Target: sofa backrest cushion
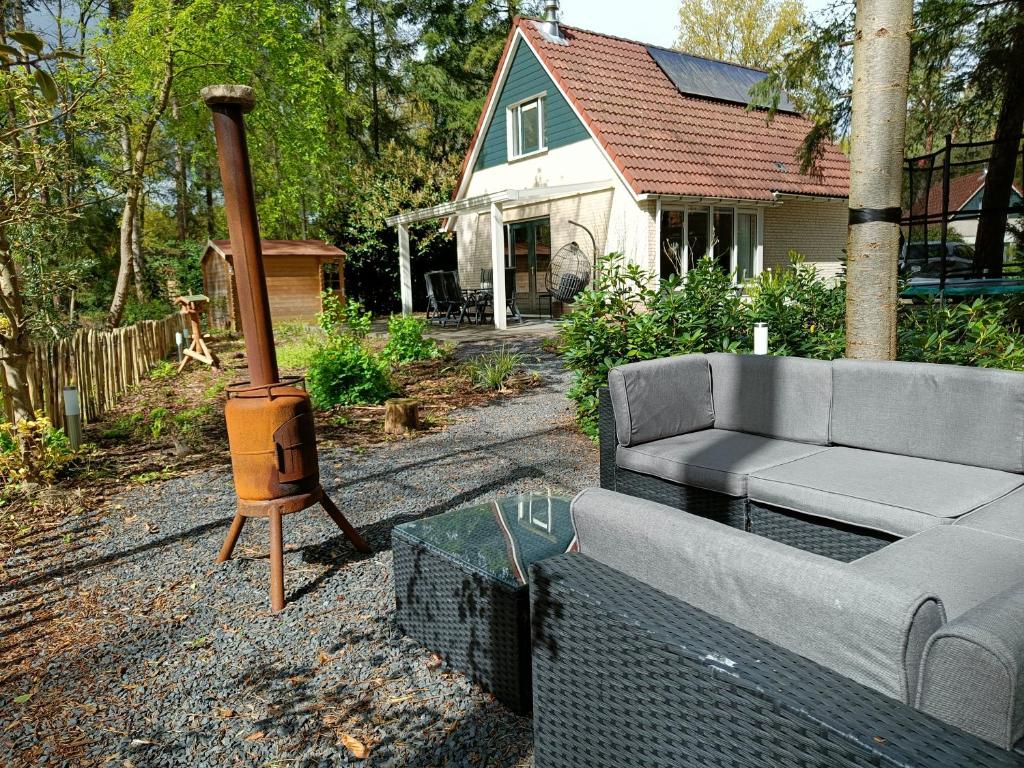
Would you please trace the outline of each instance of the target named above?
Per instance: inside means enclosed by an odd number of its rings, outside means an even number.
[[[708,428],[714,423],[710,368],[705,355],[697,354],[649,360],[615,367],[609,371],[608,380],[615,417],[617,438],[620,445],[629,446]]]
[[[916,690],[916,674],[925,643],[946,619],[940,602],[922,591],[860,573],[845,564],[652,502],[600,489],[589,489],[576,496],[572,508],[580,552],[690,604],[907,704]]]
[[[763,355],[744,355],[713,353],[708,355],[712,379],[712,389],[716,428],[750,433],[776,438],[825,445],[829,444],[829,428],[832,392],[832,369],[830,361]]]
[[[919,363],[859,361],[842,359],[833,361],[833,393],[831,440],[835,444],[1014,472],[1024,472],[1024,374],[1010,371]]]
[[[1024,737],[1024,583],[1009,588],[942,627],[928,642],[921,667],[920,684],[915,706],[927,713],[1007,749]]]

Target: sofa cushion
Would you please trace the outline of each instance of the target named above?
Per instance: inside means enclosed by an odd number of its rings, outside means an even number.
[[[936,595],[942,600],[949,618],[954,619],[1011,586],[1024,581],[1024,542],[964,527],[945,525],[929,529],[895,542],[852,563],[855,569]]]
[[[925,649],[916,704],[921,710],[1008,750],[1024,736],[1024,612],[1024,584],[1017,584],[951,621],[934,634]]]
[[[985,531],[1019,540],[1024,541],[1024,488],[1020,488],[993,502],[978,509],[963,517],[956,520],[954,525]]]
[[[833,560],[682,512],[670,507],[608,491],[593,488],[578,495],[571,506],[580,552],[688,603],[903,702],[910,703],[923,642],[945,621],[940,602],[917,589],[898,585]]]
[[[1003,496],[1024,483],[1023,476],[995,470],[842,447],[833,447],[792,462],[752,473],[748,482],[748,495],[752,501],[902,536],[908,536],[935,525],[947,523]]]
[[[783,439],[827,445],[829,441],[829,427],[832,391],[832,370],[830,361],[761,355],[743,355],[714,353],[708,355],[711,373],[716,428],[750,433]]]
[[[833,395],[831,439],[835,444],[891,453],[1024,473],[1024,373],[936,364],[837,360],[833,362]]]
[[[798,459],[827,449],[823,446],[774,439],[742,432],[733,432],[715,428],[680,435],[629,447],[618,446],[616,456],[617,465],[621,468],[654,476],[677,483],[698,487],[736,497],[747,495],[747,477],[751,472]]]
[[[705,356],[699,354],[657,359],[619,366],[609,370],[608,381],[615,417],[618,444],[629,446],[711,427],[714,419],[709,365]]]

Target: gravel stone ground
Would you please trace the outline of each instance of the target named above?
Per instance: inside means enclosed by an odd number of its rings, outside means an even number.
[[[79,745],[77,758],[44,753],[37,764],[144,766],[527,766],[531,764],[531,721],[516,716],[398,632],[394,624],[390,540],[393,525],[495,495],[550,488],[569,493],[598,482],[596,447],[572,427],[567,375],[554,357],[541,351],[535,340],[521,342],[530,367],[541,375],[540,386],[522,395],[454,413],[455,423],[441,433],[366,449],[321,453],[323,486],[376,550],[374,556],[358,556],[326,515],[316,510],[285,518],[286,610],[274,616],[268,610],[267,530],[264,521],[250,521],[229,564],[213,564],[233,512],[234,497],[229,471],[219,470],[142,487],[118,498],[104,518],[103,535],[69,555],[62,568],[35,573],[29,586],[51,590],[82,608],[81,635],[96,640],[66,643],[64,652],[35,661],[39,680],[32,698],[54,704],[46,722],[22,718],[0,728],[0,765],[18,765],[17,756],[45,730],[60,730]],[[18,708],[10,699],[19,691],[0,691],[1,723]],[[18,584],[0,594],[0,610],[18,604]],[[371,749],[362,761],[344,743],[351,736]],[[6,564],[13,571],[33,553],[21,553]],[[460,357],[477,351],[463,344]]]

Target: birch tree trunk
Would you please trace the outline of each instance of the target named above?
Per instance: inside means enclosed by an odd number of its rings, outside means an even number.
[[[896,355],[897,276],[903,164],[913,12],[913,0],[858,0],[856,6],[853,63],[850,172],[850,220],[847,256],[846,354],[849,358],[892,360]]]
[[[138,140],[130,155],[129,171],[120,228],[120,265],[115,289],[107,319],[107,326],[111,329],[120,325],[135,261],[135,232],[149,151],[156,126],[168,107],[175,74],[175,53],[172,49],[167,54],[164,64],[164,71],[155,102],[142,124]],[[125,138],[125,146],[130,146],[130,139]]]
[[[126,195],[121,217],[119,246],[120,264],[112,302],[108,313],[107,324],[108,328],[115,328],[120,324],[126,300],[134,263],[133,236],[136,211],[141,191],[140,186],[130,183]]]
[[[144,281],[143,238],[145,203],[145,194],[141,189],[136,207],[134,219],[132,226],[132,270],[137,301],[141,303],[146,302],[146,293]]]

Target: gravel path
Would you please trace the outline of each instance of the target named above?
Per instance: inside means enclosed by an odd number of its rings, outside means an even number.
[[[598,482],[596,447],[571,427],[566,375],[554,358],[527,341],[530,365],[542,375],[541,386],[521,396],[454,413],[457,422],[441,433],[358,451],[323,452],[320,460],[325,488],[377,551],[372,557],[358,556],[325,514],[310,512],[285,518],[287,609],[278,615],[269,614],[266,525],[250,521],[230,563],[216,567],[213,562],[233,513],[234,496],[228,471],[215,471],[144,487],[118,498],[103,518],[102,536],[70,550],[63,568],[37,569],[26,583],[0,588],[0,611],[10,620],[27,586],[70,601],[81,616],[61,652],[33,661],[38,678],[31,701],[48,704],[46,719],[18,716],[17,690],[0,689],[0,765],[24,765],[24,751],[39,743],[63,742],[61,753],[44,753],[36,764],[142,766],[518,766],[531,764],[531,722],[513,715],[396,630],[393,620],[390,530],[397,523],[451,509],[488,496],[549,487],[567,493]],[[356,760],[342,738],[354,737],[371,749],[368,759]],[[22,553],[5,564],[16,573],[30,562],[33,553]],[[23,612],[13,623],[33,620]]]

